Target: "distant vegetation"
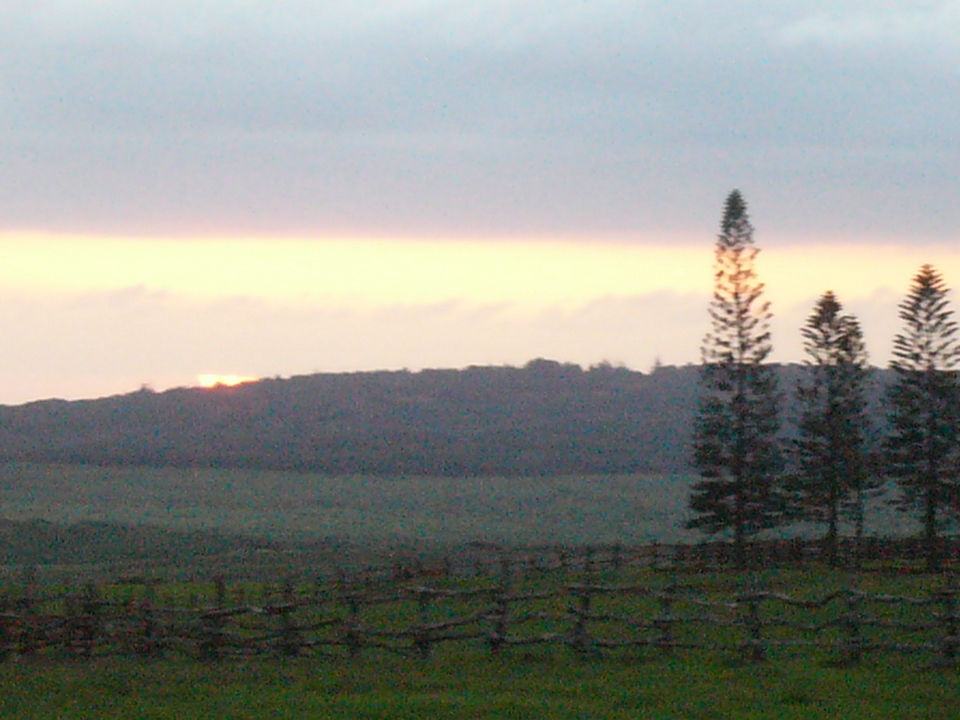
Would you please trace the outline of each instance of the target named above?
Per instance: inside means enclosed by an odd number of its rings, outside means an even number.
[[[647,374],[607,365],[583,368],[541,359],[522,367],[472,367],[464,369],[309,375],[211,389],[181,388],[158,393],[146,390],[96,400],[74,401],[50,400],[0,408],[0,459],[99,465],[290,470],[338,475],[507,476],[541,476],[689,472],[692,464],[691,433],[696,406],[700,368],[665,366]],[[791,387],[807,370],[798,365],[778,368],[782,386]],[[873,374],[879,389],[890,372],[877,370]]]
[[[43,548],[56,547],[53,563],[73,563],[90,532],[66,535],[64,528],[25,522],[40,518],[61,527],[80,522],[88,528],[116,524],[134,526],[146,534],[150,525],[194,536],[169,538],[178,547],[200,548],[198,555],[216,553],[224,538],[203,535],[208,531],[265,538],[284,545],[325,543],[342,549],[349,544],[385,550],[394,545],[447,546],[478,540],[509,545],[538,544],[630,543],[694,541],[697,534],[681,529],[687,518],[685,506],[692,477],[687,475],[568,476],[518,479],[498,477],[459,478],[346,476],[335,477],[309,473],[223,469],[140,468],[12,463],[0,464],[0,504],[7,519],[21,523],[9,532],[18,538],[13,547],[35,548],[7,563],[43,562]],[[114,530],[102,533],[104,550],[89,553],[95,563],[128,557],[146,540]],[[156,534],[149,542],[161,546],[163,538]],[[248,551],[251,543],[238,543],[238,549]],[[123,547],[108,547],[110,537]],[[24,534],[41,536],[27,543]]]
[[[523,367],[473,367],[463,370],[436,370],[312,375],[208,389],[176,389],[160,393],[146,391],[89,401],[68,402],[53,400],[0,409],[0,457],[8,459],[113,465],[250,468],[320,472],[330,474],[405,474],[434,476],[599,474],[680,470],[687,467],[690,416],[696,390],[696,369],[664,368],[650,375],[604,365],[585,371],[575,365],[537,359]]]
[[[27,521],[0,520],[0,566],[28,565],[67,566],[147,562],[156,565],[188,565],[202,567],[206,558],[275,549],[278,545],[249,537],[233,536],[211,531],[178,531],[152,526],[130,526],[100,521],[86,521],[65,525],[38,519]]]

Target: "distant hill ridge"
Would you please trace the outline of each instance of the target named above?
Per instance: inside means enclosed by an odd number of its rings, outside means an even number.
[[[440,476],[598,474],[683,471],[689,469],[691,422],[696,405],[698,368],[665,366],[647,374],[604,364],[588,369],[538,358],[523,367],[471,367],[461,370],[388,371],[297,376],[286,379],[266,379],[233,387],[179,388],[161,392],[146,390],[101,399],[77,401],[50,400],[0,408],[0,459],[50,462],[189,467],[224,467],[307,471],[334,474],[396,474]],[[803,367],[785,365],[779,369],[787,396]]]

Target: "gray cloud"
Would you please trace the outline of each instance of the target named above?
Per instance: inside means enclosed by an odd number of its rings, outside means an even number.
[[[960,102],[960,2],[618,2],[394,1],[326,2],[6,1],[0,22],[0,225],[9,228],[158,233],[221,232],[428,234],[624,234],[665,231],[713,234],[721,198],[735,184],[751,199],[757,227],[772,236],[881,235],[902,239],[955,237],[960,215],[956,118]]]

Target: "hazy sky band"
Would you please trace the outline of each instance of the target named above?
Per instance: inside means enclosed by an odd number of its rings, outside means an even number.
[[[674,244],[605,243],[593,241],[457,241],[353,238],[319,241],[277,238],[217,238],[165,239],[72,237],[11,234],[0,235],[0,287],[12,293],[75,296],[140,288],[204,301],[246,297],[277,303],[336,306],[383,307],[455,301],[470,304],[505,304],[524,310],[577,307],[606,297],[629,297],[661,292],[708,295],[712,289],[712,243]],[[757,264],[769,298],[783,309],[805,302],[830,288],[847,300],[869,299],[879,291],[905,292],[917,267],[929,261],[948,277],[960,278],[960,246],[875,246],[834,244],[763,248]]]
[[[732,2],[627,0],[397,0],[233,2],[222,0],[4,0],[0,18],[0,326],[8,347],[0,356],[0,402],[54,395],[70,397],[191,383],[199,373],[261,375],[340,370],[524,362],[538,355],[587,364],[605,359],[646,370],[653,362],[696,363],[706,326],[713,243],[726,193],[738,186],[747,200],[762,251],[758,266],[775,311],[775,360],[800,359],[799,329],[818,294],[830,288],[862,318],[873,363],[886,364],[899,301],[920,264],[931,261],[952,285],[960,284],[960,129],[960,1],[793,0]]]
[[[540,355],[588,365],[607,360],[646,370],[658,360],[668,364],[696,363],[708,320],[706,312],[712,277],[712,242],[681,246],[539,241],[450,242],[354,239],[327,242],[280,239],[139,239],[5,235],[0,240],[0,321],[8,347],[0,357],[0,402],[20,402],[49,395],[76,397],[128,391],[146,383],[158,388],[194,384],[201,373],[265,376],[337,371],[464,366],[471,364],[521,364]],[[833,245],[763,249],[756,264],[774,308],[774,360],[793,363],[803,358],[799,330],[819,293],[831,288],[862,321],[873,363],[885,365],[898,321],[896,308],[919,265],[932,261],[950,279],[960,277],[960,249],[945,246],[913,247]]]

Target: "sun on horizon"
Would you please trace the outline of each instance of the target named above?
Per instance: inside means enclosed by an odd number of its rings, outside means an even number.
[[[228,374],[223,374],[204,373],[196,375],[200,387],[205,388],[213,388],[219,386],[225,386],[230,387],[259,380],[257,377]]]

